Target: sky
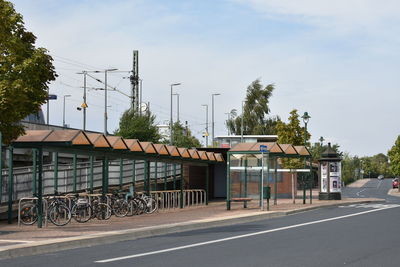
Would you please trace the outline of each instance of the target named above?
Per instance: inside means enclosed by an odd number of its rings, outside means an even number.
[[[297,109],[300,115],[307,111],[311,117],[307,127],[312,135],[311,142],[317,142],[321,135],[326,141],[339,144],[340,149],[353,155],[363,156],[386,152],[391,148],[400,132],[400,109],[398,105],[400,78],[398,72],[400,65],[400,2],[395,0],[214,0],[115,0],[111,1],[101,0],[13,0],[16,10],[23,15],[26,28],[37,36],[37,47],[45,47],[53,57],[58,77],[50,86],[50,93],[58,95],[58,99],[50,102],[50,124],[62,125],[63,109],[63,95],[72,95],[66,99],[66,123],[75,128],[82,128],[82,111],[75,109],[83,103],[83,76],[76,73],[86,70],[100,70],[115,68],[122,72],[108,74],[108,83],[128,95],[131,91],[127,71],[132,70],[132,50],[139,50],[139,74],[143,82],[143,102],[149,102],[151,111],[155,114],[157,123],[166,123],[170,116],[170,83],[182,83],[173,90],[180,95],[180,121],[187,121],[192,132],[204,143],[203,134],[207,115],[203,104],[209,104],[209,122],[211,122],[211,94],[220,93],[214,99],[215,135],[227,135],[225,124],[228,112],[234,109],[241,111],[241,103],[245,98],[247,85],[259,78],[264,85],[275,84],[275,89],[270,100],[271,115],[279,115],[285,122],[291,110]],[[104,128],[104,91],[90,89],[88,93],[87,129],[103,132]],[[108,105],[108,132],[117,130],[120,116],[130,105],[130,99],[119,92],[109,92]],[[95,89],[103,85],[88,77],[88,86]],[[174,98],[174,120],[176,120],[176,98]],[[104,74],[94,74],[99,79],[104,80]],[[46,115],[47,108],[45,104],[43,110]]]

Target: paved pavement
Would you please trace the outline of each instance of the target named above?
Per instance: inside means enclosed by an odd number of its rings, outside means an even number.
[[[40,229],[35,226],[24,226],[18,227],[16,223],[11,225],[0,224],[0,258],[6,258],[37,254],[98,244],[111,243],[126,240],[133,240],[139,238],[192,230],[250,222],[277,217],[323,207],[380,201],[376,198],[345,198],[339,201],[320,201],[316,199],[318,192],[314,192],[314,197],[312,205],[307,198],[307,204],[303,205],[301,200],[297,199],[294,205],[291,199],[278,199],[278,205],[270,204],[270,211],[261,211],[256,207],[258,203],[251,202],[248,209],[243,209],[242,204],[233,204],[231,212],[226,210],[225,202],[211,202],[209,206],[200,206],[159,212],[155,214],[121,218],[112,218],[106,221],[96,221],[80,224],[75,222],[63,227],[50,226]],[[368,181],[364,181],[353,188],[357,189]]]

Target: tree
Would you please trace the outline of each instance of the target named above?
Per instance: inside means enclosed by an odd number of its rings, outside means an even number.
[[[400,174],[400,136],[398,136],[396,140],[394,145],[392,147],[388,152],[388,154],[390,161],[390,169],[394,175],[399,176]]]
[[[267,134],[276,134],[275,126],[280,117],[266,117],[270,112],[269,103],[269,99],[272,95],[274,89],[274,85],[270,84],[264,87],[261,83],[259,79],[257,79],[250,84],[247,89],[246,100],[244,104],[243,112],[240,116],[236,116],[236,110],[231,111],[231,118],[227,122],[227,126],[230,132],[237,135],[241,135],[242,123],[242,116],[243,118],[243,133],[247,135],[250,134],[258,135]]]
[[[199,147],[201,146],[200,142],[196,137],[192,136],[190,129],[185,127],[184,127],[179,121],[174,123],[173,128],[173,145],[179,147],[191,148],[194,147]]]
[[[115,132],[115,134],[124,138],[131,139],[137,139],[141,141],[146,141],[155,143],[159,142],[161,137],[159,133],[158,129],[154,122],[155,122],[155,115],[152,115],[150,111],[149,111],[144,115],[139,114],[139,113],[132,109],[127,109],[123,114],[120,120],[119,127]]]
[[[285,123],[280,120],[277,123],[276,127],[278,138],[278,143],[283,144],[304,145],[304,140],[307,143],[311,136],[308,132],[306,132],[305,128],[300,126],[299,116],[296,109],[295,109],[290,112],[289,122]],[[292,174],[292,195],[293,203],[295,203],[295,199],[294,176],[295,169],[302,167],[302,161],[298,158],[283,158],[282,163],[284,167],[290,169]],[[303,139],[305,135],[306,140]]]
[[[4,0],[0,0],[0,101],[0,130],[3,135],[3,143],[8,143],[13,139],[24,133],[24,127],[17,123],[30,114],[39,111],[41,105],[44,104],[48,97],[47,92],[49,82],[55,80],[56,74],[52,63],[53,59],[47,54],[47,50],[43,48],[35,48],[36,36],[25,29],[22,15],[16,12],[13,5],[9,2]]]

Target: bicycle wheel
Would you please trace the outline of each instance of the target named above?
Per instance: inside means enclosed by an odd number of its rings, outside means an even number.
[[[118,217],[124,217],[128,214],[129,210],[129,207],[127,201],[123,199],[118,199],[114,201],[113,200],[112,207],[113,211],[115,216]]]
[[[138,208],[136,214],[139,215],[145,212],[145,211],[147,207],[147,202],[141,198],[134,198],[134,202],[135,200],[138,206]]]
[[[95,215],[98,220],[107,220],[111,217],[112,213],[112,209],[109,204],[103,203],[98,203],[96,207],[96,210],[94,210],[94,217]]]
[[[38,212],[37,207],[35,203],[29,202],[31,203],[26,203],[22,205],[20,212],[20,220],[22,224],[27,225],[31,225],[35,223],[37,221],[38,217]]]
[[[128,212],[126,216],[131,216],[136,215],[138,207],[138,206],[137,202],[132,199],[129,199],[128,204]]]
[[[154,200],[156,199],[151,198],[147,198],[146,200],[147,204],[146,202],[146,207],[145,212],[149,214],[153,213],[158,209],[158,205],[156,201]]]
[[[58,204],[57,206],[57,204],[50,208],[48,215],[50,220],[50,221],[54,224],[58,226],[63,226],[69,223],[71,219],[71,212],[69,208],[67,206]]]
[[[92,213],[92,209],[90,205],[88,204],[78,204],[78,203],[74,205],[71,211],[73,217],[76,222],[83,223],[87,222],[91,219]]]

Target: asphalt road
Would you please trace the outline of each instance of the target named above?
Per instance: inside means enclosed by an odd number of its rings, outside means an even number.
[[[386,203],[359,204],[328,208],[324,208],[283,217],[250,223],[180,233],[117,243],[63,251],[55,253],[4,260],[0,260],[0,266],[162,266],[316,266],[400,266],[397,259],[400,251],[400,239],[396,233],[400,222],[400,199],[386,194],[392,184],[388,179],[383,181],[373,180],[361,188],[344,188],[343,196],[377,197],[386,199]]]

